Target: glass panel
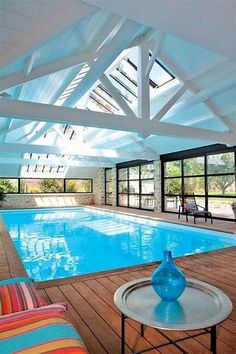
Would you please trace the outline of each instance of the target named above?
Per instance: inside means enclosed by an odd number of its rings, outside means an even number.
[[[235,195],[235,176],[233,175],[223,175],[221,176],[209,176],[207,180],[208,180],[208,194],[213,195],[227,195],[225,196]]]
[[[21,179],[20,182],[20,192],[23,193],[62,193],[64,190],[64,181],[61,179],[49,179],[44,178],[46,179]]]
[[[118,205],[121,206],[128,206],[128,196],[125,194],[119,194],[118,199]]]
[[[105,171],[106,175],[106,181],[111,181],[112,179],[112,169],[108,169]]]
[[[18,179],[0,179],[0,191],[5,194],[8,193],[18,193]]]
[[[178,211],[179,207],[180,203],[181,205],[180,197],[178,196],[168,195],[170,196],[165,196],[164,201],[165,205],[164,203],[164,210],[167,211],[176,211],[174,212]]]
[[[213,216],[226,218],[230,218],[234,219],[234,215],[231,203],[236,202],[236,199],[234,198],[208,198],[208,209],[211,213],[212,211]]]
[[[202,156],[200,157],[186,159],[183,161],[184,175],[186,176],[203,175],[204,173],[204,157]]]
[[[169,179],[165,179],[164,181],[165,185],[165,194],[180,194],[181,192],[181,178],[173,178]]]
[[[129,184],[129,193],[139,193],[139,181],[130,181]]]
[[[134,166],[136,167],[130,167],[129,170],[129,178],[130,180],[135,179],[139,179],[139,166]]]
[[[154,181],[152,180],[142,180],[141,183],[141,193],[144,194],[153,194],[154,192]]]
[[[108,205],[112,205],[112,194],[106,194],[106,204]]]
[[[139,208],[139,196],[137,195],[129,195],[129,205],[130,207],[134,207]]]
[[[79,180],[75,179],[67,179],[66,182],[66,192],[68,192],[73,193],[71,192],[80,193],[91,193],[92,189],[92,184],[90,178],[89,180],[85,179],[84,180],[82,179]]]
[[[153,211],[154,207],[154,196],[148,195],[146,196],[142,196],[141,199],[141,208],[148,209],[152,209]]]
[[[227,153],[226,153],[210,155],[207,157],[207,173],[210,174],[230,173],[234,173],[235,171],[235,165],[234,152],[229,152]]]
[[[118,180],[127,180],[128,176],[127,178],[128,174],[128,169],[126,168],[122,169],[119,169],[118,172]]]
[[[128,191],[128,183],[125,181],[121,181],[123,182],[119,182],[118,187],[118,193],[127,193]]]
[[[143,165],[139,168],[141,168],[141,179],[152,178],[153,178],[153,172],[154,168],[153,164],[145,164],[147,165]]]
[[[112,182],[106,182],[106,192],[108,193],[112,193]]]
[[[187,194],[205,194],[205,184],[204,177],[190,177],[184,179],[184,193]]]
[[[174,177],[181,176],[181,161],[179,160],[175,161],[172,161],[164,163],[164,176],[167,177]]]

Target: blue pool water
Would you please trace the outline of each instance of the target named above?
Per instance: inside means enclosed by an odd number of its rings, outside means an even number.
[[[38,281],[60,278],[136,265],[161,260],[165,249],[171,250],[174,257],[209,251],[236,245],[236,237],[230,234],[217,232],[132,216],[98,210],[90,208],[72,208],[68,209],[52,209],[36,210],[4,211],[0,213],[5,223],[29,276]]]

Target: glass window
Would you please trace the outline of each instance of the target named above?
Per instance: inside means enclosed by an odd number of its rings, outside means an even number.
[[[209,197],[208,200],[208,209],[212,214],[213,216],[223,218],[229,218],[234,219],[234,215],[232,207],[232,203],[235,202],[236,202],[236,198],[215,198]]]
[[[141,193],[144,194],[153,194],[154,192],[154,181],[152,180],[142,180],[141,183]]]
[[[92,180],[90,179],[66,179],[66,192],[68,192],[73,193],[71,192],[80,193],[91,193],[92,191]]]
[[[106,194],[106,205],[112,205],[112,194]]]
[[[234,152],[227,152],[229,153],[216,154],[207,156],[207,173],[209,174],[234,173],[235,171],[235,163]]]
[[[129,197],[129,205],[130,207],[139,208],[139,195],[134,195],[130,194]]]
[[[220,176],[210,176],[207,178],[208,182],[208,194],[211,195],[217,195],[234,196],[235,194],[235,176],[233,175],[222,175]]]
[[[60,193],[64,192],[64,180],[62,179],[55,179],[45,178],[43,179],[20,179],[20,192],[23,193]]]
[[[118,180],[127,180],[128,176],[128,169],[126,168],[122,168],[124,169],[119,169],[118,172]]]
[[[165,194],[181,194],[182,190],[182,187],[181,178],[172,178],[170,179],[166,179],[164,180],[165,186]]]
[[[176,177],[181,176],[181,160],[176,160],[178,161],[172,161],[164,163],[164,176],[167,177]]]
[[[126,181],[122,181],[118,183],[118,193],[127,193],[128,191],[128,183]]]
[[[105,175],[106,181],[112,181],[112,169],[106,169],[105,171]]]
[[[128,206],[128,195],[126,194],[119,194],[118,199],[118,205],[121,206]]]
[[[0,181],[0,191],[6,194],[9,193],[18,193],[18,179],[9,179],[1,178]]]
[[[207,152],[208,148],[206,147],[204,156],[201,149],[201,155],[197,157],[191,157],[181,160],[177,160],[178,154],[176,154],[174,161],[163,162],[164,173],[164,177],[162,180],[164,183],[164,210],[174,212],[178,211],[178,204],[173,196],[180,192],[180,196],[183,192],[183,197],[187,197],[194,194],[196,198],[197,204],[207,207],[209,211],[211,211],[213,216],[225,219],[229,218],[234,219],[231,205],[232,201],[236,199],[236,176],[235,157],[236,149],[234,148],[226,149],[225,152],[221,152],[217,153]],[[181,161],[183,168],[183,176],[181,173]],[[180,159],[184,154],[179,153]],[[181,180],[183,184],[181,194]],[[180,173],[179,178],[175,175]]]
[[[110,182],[106,182],[106,193],[112,193],[112,182],[108,181]]]
[[[154,172],[154,168],[153,164],[144,164],[146,165],[141,165],[140,170],[141,168],[141,179],[145,179],[152,178],[154,177],[153,170]]]
[[[154,208],[154,196],[150,195],[142,195],[141,198],[141,208],[146,209],[148,209],[153,210]]]
[[[205,173],[204,168],[204,156],[200,156],[200,157],[186,159],[183,161],[184,175],[187,176],[202,175]]]
[[[184,193],[189,195],[193,194],[197,195],[198,194],[205,194],[205,182],[204,177],[190,177],[188,178],[184,178]]]
[[[118,169],[118,205],[138,208],[149,209],[154,209],[154,184],[153,163],[146,163],[135,166],[124,168]],[[124,196],[127,195],[127,198]]]
[[[139,166],[134,166],[136,167],[130,167],[129,170],[129,178],[130,180],[135,179],[139,179]]]
[[[139,181],[130,181],[129,184],[129,193],[137,193],[141,192],[139,190]]]
[[[164,209],[167,211],[173,211],[177,212],[179,209],[179,205],[181,204],[180,199],[180,197],[178,196],[170,195],[166,195],[164,199]]]

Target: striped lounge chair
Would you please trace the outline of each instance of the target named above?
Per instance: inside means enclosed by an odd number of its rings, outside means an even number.
[[[32,280],[27,278],[17,278],[0,281],[0,312],[2,316],[0,316],[0,354],[41,354],[45,353],[50,354],[83,354],[88,353],[79,334],[67,318],[66,306],[62,304],[54,304],[48,305],[40,298],[35,289]]]

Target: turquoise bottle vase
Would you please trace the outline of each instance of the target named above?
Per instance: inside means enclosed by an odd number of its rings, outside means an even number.
[[[161,298],[162,300],[167,301],[175,301],[183,292],[186,286],[186,280],[183,273],[181,271],[174,263],[172,258],[171,251],[166,250],[164,253],[164,258],[161,264],[154,272],[151,279],[152,285],[154,289]]]

